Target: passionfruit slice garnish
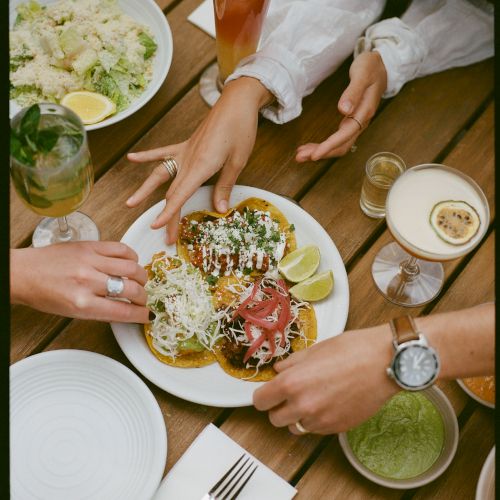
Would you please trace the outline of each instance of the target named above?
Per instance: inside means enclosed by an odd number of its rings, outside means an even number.
[[[475,235],[478,231],[481,223],[480,218],[477,212],[471,205],[464,201],[447,200],[437,203],[433,208],[430,215],[430,224],[438,236],[444,241],[453,245],[462,245],[468,243]]]

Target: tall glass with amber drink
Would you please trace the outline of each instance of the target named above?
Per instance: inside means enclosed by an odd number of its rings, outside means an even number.
[[[391,243],[382,248],[375,258],[372,267],[372,275],[376,285],[382,294],[390,301],[403,306],[419,306],[433,300],[439,293],[443,285],[444,277],[442,262],[452,260],[465,255],[478,245],[485,234],[489,224],[489,206],[484,193],[474,180],[456,169],[441,164],[425,164],[408,169],[396,179],[387,196],[386,205],[386,219],[388,228],[397,243]]]
[[[93,186],[94,174],[84,126],[76,114],[63,106],[49,103],[41,103],[22,110],[11,120],[11,156],[10,163],[11,175],[15,189],[23,202],[33,212],[45,216],[35,229],[32,240],[34,248],[60,242],[99,239],[99,231],[96,225],[87,215],[76,211],[86,200]]]
[[[242,59],[256,52],[260,38],[264,20],[269,4],[269,0],[213,0],[216,32],[217,64],[210,66],[203,74],[200,81],[200,93],[208,104],[213,105],[219,97],[224,81],[231,74]]]

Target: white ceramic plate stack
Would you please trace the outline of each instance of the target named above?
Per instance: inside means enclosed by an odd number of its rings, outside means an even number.
[[[162,363],[153,355],[146,342],[142,327],[131,324],[115,323],[111,325],[115,336],[121,348],[130,361],[147,379],[168,392],[182,398],[196,403],[222,407],[235,407],[252,405],[252,394],[262,383],[241,380],[227,375],[217,363],[201,368],[177,368]],[[335,281],[333,291],[327,298],[319,302],[313,303],[317,320],[318,341],[337,335],[343,331],[346,323],[349,303],[349,294],[347,274],[341,257],[332,240],[319,223],[299,206],[278,195],[256,188],[244,186],[235,186],[232,192],[230,203],[232,207],[248,197],[257,197],[269,201],[282,211],[290,223],[294,224],[298,247],[308,244],[316,244],[319,248],[322,256],[318,273],[329,269],[333,270]],[[165,205],[163,200],[152,207],[139,217],[128,230],[121,241],[132,247],[137,252],[141,266],[149,263],[153,254],[163,250],[172,255],[176,254],[175,245],[165,246],[165,229],[153,231],[150,225]],[[183,215],[196,210],[210,209],[212,205],[212,186],[206,186],[201,188],[187,201],[182,210]]]
[[[112,359],[92,352],[75,350],[57,350],[34,355],[12,365],[10,369],[10,408],[11,500],[49,499],[54,500],[134,500],[151,498],[158,487],[165,467],[167,448],[166,429],[161,411],[152,393],[142,380],[128,368]]]
[[[123,11],[137,22],[149,27],[157,44],[157,49],[153,61],[153,76],[148,86],[140,96],[130,104],[128,108],[98,123],[84,126],[87,131],[98,129],[111,125],[120,121],[131,115],[144,106],[157,92],[165,80],[171,64],[173,52],[173,45],[172,34],[167,19],[158,5],[152,0],[118,0],[119,5]],[[16,6],[28,0],[11,0],[9,7],[9,26],[13,26],[17,14]],[[10,119],[22,108],[15,101],[10,100]],[[55,0],[36,0],[44,6],[55,2]]]

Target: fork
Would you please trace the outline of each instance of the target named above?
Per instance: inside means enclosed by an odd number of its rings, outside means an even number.
[[[236,499],[248,482],[258,467],[258,464],[254,464],[250,457],[248,455],[244,460],[245,452],[216,483],[213,485],[209,492],[204,495],[201,500],[232,500]],[[251,469],[250,473],[247,476],[247,472]]]

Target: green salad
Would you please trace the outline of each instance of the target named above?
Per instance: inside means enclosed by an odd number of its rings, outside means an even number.
[[[152,77],[153,58],[157,45],[150,30],[133,19],[122,11],[116,0],[60,0],[45,6],[31,0],[17,6],[17,18],[10,32],[10,98],[15,100],[21,107],[44,101],[58,102],[69,92],[85,90],[101,93],[115,102],[118,112],[124,109],[144,91]]]

